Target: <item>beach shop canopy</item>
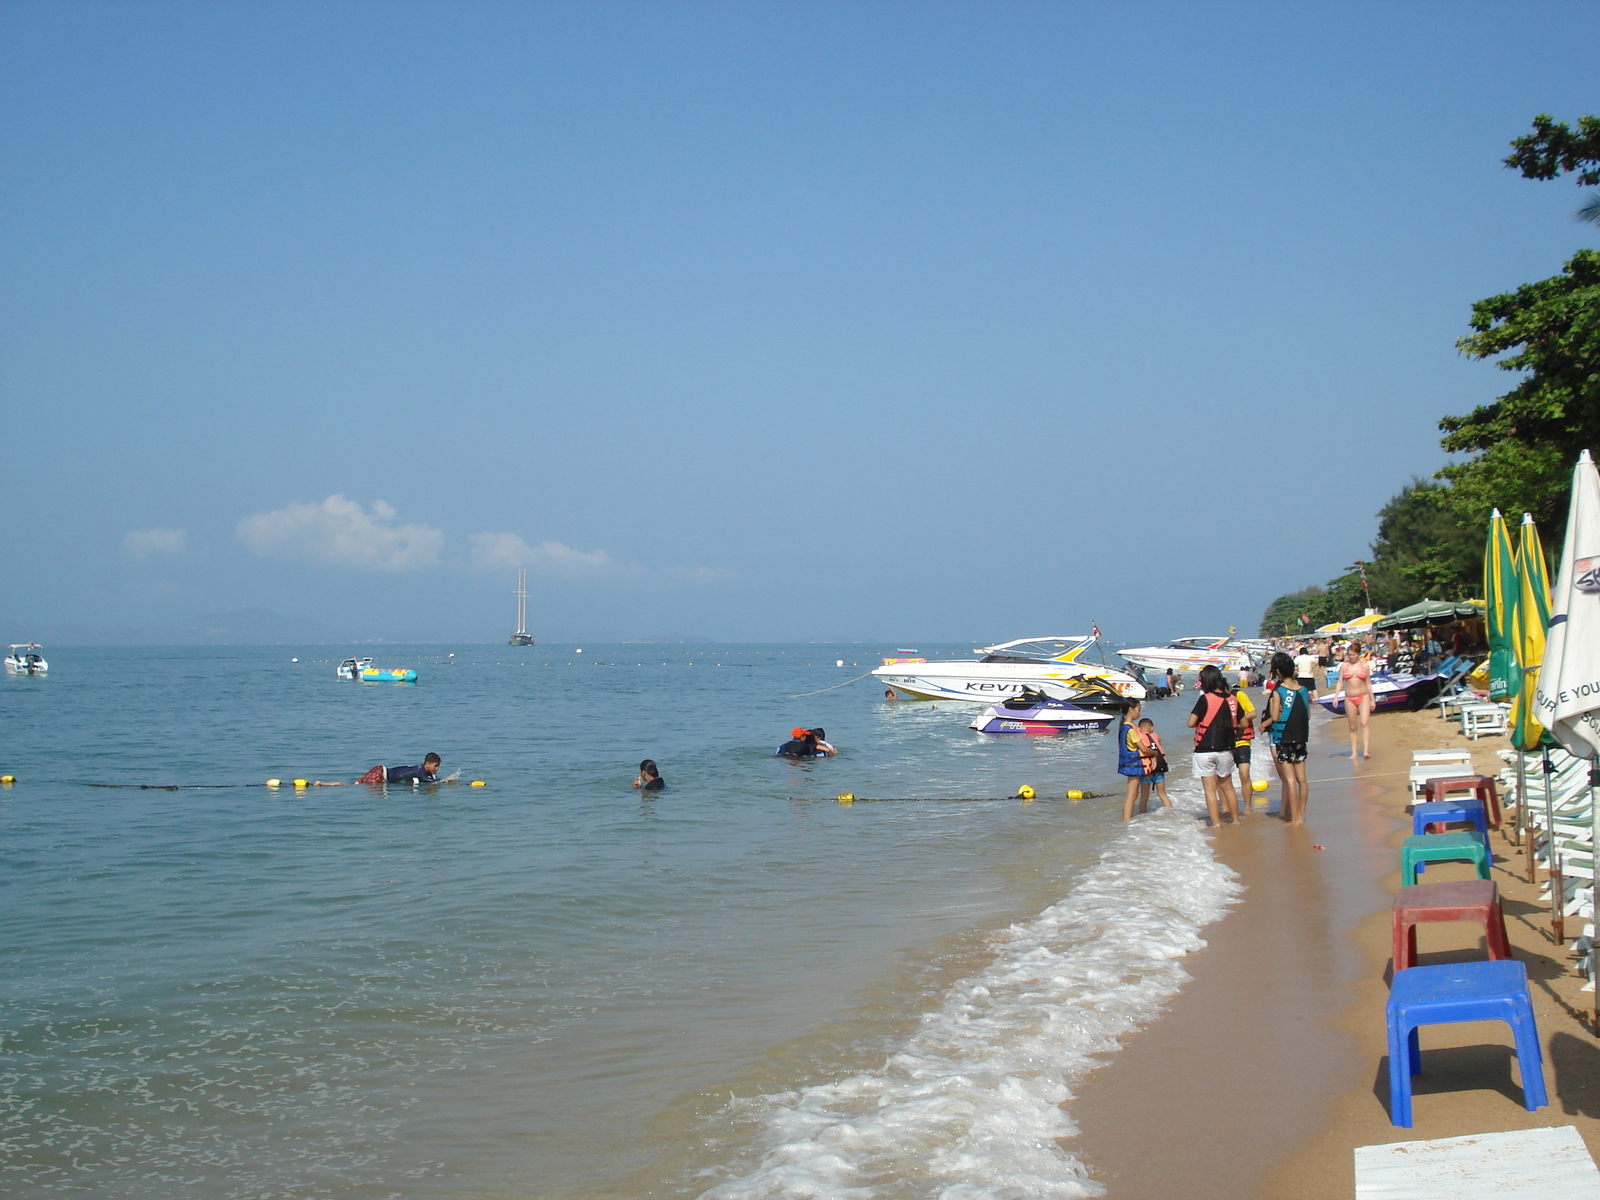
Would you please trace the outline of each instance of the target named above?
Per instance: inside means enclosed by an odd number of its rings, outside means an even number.
[[[1378,631],[1450,624],[1457,621],[1483,617],[1485,604],[1481,601],[1445,601],[1423,600],[1379,619],[1373,627]]]
[[[1370,614],[1356,618],[1337,627],[1338,632],[1349,634],[1366,632],[1383,618],[1383,614]]]
[[[1333,635],[1339,633],[1343,627],[1342,623],[1335,621],[1318,628],[1314,632],[1315,635]]]

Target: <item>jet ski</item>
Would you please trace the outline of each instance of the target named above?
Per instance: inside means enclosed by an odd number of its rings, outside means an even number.
[[[989,734],[1013,733],[1048,734],[1067,732],[1093,732],[1103,730],[1118,718],[1118,712],[1094,711],[1065,700],[1054,698],[1037,689],[1025,688],[1021,694],[987,709],[970,723],[969,728]]]

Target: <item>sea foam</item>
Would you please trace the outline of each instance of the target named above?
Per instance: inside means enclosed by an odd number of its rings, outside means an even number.
[[[726,1115],[755,1121],[761,1161],[752,1171],[705,1191],[701,1200],[774,1200],[778,1198],[996,1200],[1097,1197],[1105,1190],[1058,1140],[1079,1132],[1062,1106],[1077,1083],[1118,1047],[1118,1038],[1148,1023],[1190,977],[1177,960],[1206,945],[1198,931],[1224,914],[1242,890],[1233,872],[1215,859],[1203,825],[1197,780],[1170,786],[1176,808],[1138,819],[1119,834],[1064,900],[995,937],[992,962],[980,974],[958,981],[881,1068],[799,1090],[732,1101]]]

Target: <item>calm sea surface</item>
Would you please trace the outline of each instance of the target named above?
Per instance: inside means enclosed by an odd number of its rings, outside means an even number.
[[[783,1194],[793,1163],[830,1188],[877,1187],[861,1195],[935,1195],[949,1182],[855,1152],[819,1096],[849,1080],[877,1111],[901,1112],[884,1081],[942,1020],[967,1021],[980,992],[988,1058],[1061,1021],[1076,964],[1123,938],[1135,972],[1163,971],[1212,912],[1165,894],[1144,894],[1149,933],[1060,902],[1122,851],[1180,855],[1167,888],[1213,868],[1191,816],[1145,822],[1149,848],[1125,840],[1118,799],[1064,802],[1067,787],[1117,791],[1112,737],[989,738],[966,729],[971,705],[885,702],[871,679],[797,700],[870,669],[891,646],[402,647],[375,653],[376,664],[417,667],[417,686],[338,683],[330,648],[49,649],[51,676],[0,682],[4,771],[20,781],[0,795],[0,1193],[44,1197],[628,1197]],[[266,790],[267,777],[352,780],[374,763],[414,763],[431,750],[463,783],[431,788]],[[1006,958],[1053,961],[1054,1000],[1033,990],[1002,1013],[1001,985],[980,980]],[[772,756],[795,724],[824,725],[840,756],[796,765]],[[1041,789],[1039,802],[837,804],[832,796],[1002,797],[1026,782]],[[644,756],[659,761],[669,790],[648,800],[628,786]],[[1129,1021],[1152,1014],[1167,976],[1140,975]],[[1080,1171],[1063,1156],[1059,1195],[1086,1195]],[[939,1077],[946,1099],[981,1075],[963,1067]],[[1176,703],[1148,705],[1165,731],[1183,722]],[[111,784],[233,785],[178,791],[95,787]],[[1149,949],[1168,926],[1179,930],[1171,953]],[[828,1156],[800,1153],[833,1137]],[[921,647],[964,657],[971,647]]]

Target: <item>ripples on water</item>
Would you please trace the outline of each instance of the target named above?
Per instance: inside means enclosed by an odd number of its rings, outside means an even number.
[[[419,686],[337,683],[328,649],[51,650],[52,678],[5,680],[6,770],[23,781],[1,798],[0,1191],[43,1196],[313,1197],[778,1195],[802,1178],[909,1197],[1020,1173],[1083,1195],[1081,1172],[1052,1142],[1058,1090],[1093,1050],[1150,1015],[1183,975],[1173,963],[1229,896],[1191,819],[1156,821],[1123,835],[1113,801],[842,805],[793,799],[856,795],[1004,796],[1026,781],[1057,797],[1069,786],[1114,790],[1114,747],[1108,737],[992,739],[967,731],[968,706],[884,703],[871,680],[795,701],[874,665],[877,652],[827,647],[506,647],[398,648],[379,663],[420,667]],[[485,789],[104,791],[87,783],[256,783],[269,777],[351,779],[375,762],[414,762],[433,749]],[[837,759],[787,765],[771,749],[800,723],[826,726]],[[647,801],[628,786],[642,757],[659,760],[670,790]],[[1149,855],[1169,859],[1166,871],[1118,874]],[[1175,705],[1153,706],[1160,725],[1182,725]]]

